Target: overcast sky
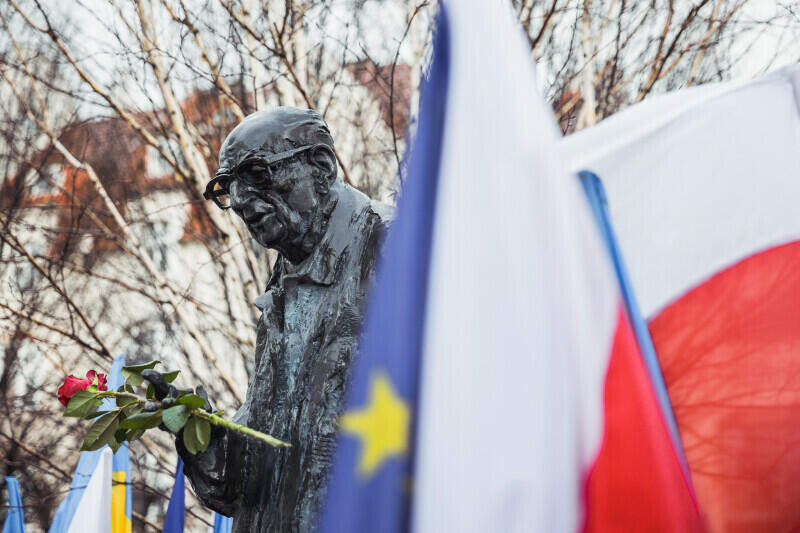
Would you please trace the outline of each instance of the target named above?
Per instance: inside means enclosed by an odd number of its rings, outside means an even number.
[[[764,26],[765,31],[754,40],[754,33],[746,33],[747,37],[735,42],[734,56],[743,55],[743,59],[736,64],[731,74],[733,80],[747,80],[761,75],[765,72],[800,60],[800,41],[796,32],[786,31],[782,27]],[[83,10],[72,1],[44,0],[56,16],[68,17],[73,21],[80,21],[80,43],[86,55],[91,56],[97,61],[96,75],[112,71],[111,64],[114,60],[115,40],[106,30],[100,21],[114,20],[114,15],[106,0],[77,0],[84,5]],[[402,34],[405,14],[405,2],[381,2],[377,0],[366,0],[357,14],[369,23],[367,32],[360,36],[360,42],[350,39],[351,47],[358,50],[362,44],[377,60],[390,61],[393,57],[398,37]],[[800,0],[751,0],[744,8],[745,18],[751,22],[764,21],[788,10],[794,10],[794,30],[800,29]],[[341,0],[334,3],[333,18],[341,27],[335,32],[343,36],[347,33],[345,27],[356,15],[352,8],[353,0]],[[138,102],[140,107],[147,107],[148,102]],[[309,41],[315,40],[312,29]]]

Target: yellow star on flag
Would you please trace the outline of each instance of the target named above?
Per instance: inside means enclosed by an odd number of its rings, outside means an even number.
[[[340,426],[343,431],[359,438],[361,442],[360,458],[357,471],[360,477],[370,477],[383,462],[389,458],[404,454],[408,449],[410,411],[403,399],[396,394],[388,377],[383,373],[376,373],[371,376],[369,396],[367,405],[360,409],[347,412],[340,417]]]

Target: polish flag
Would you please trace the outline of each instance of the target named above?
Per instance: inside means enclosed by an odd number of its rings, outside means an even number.
[[[800,66],[793,66],[746,84],[714,84],[677,92],[634,107],[562,142],[574,170],[591,170],[604,181],[613,226],[656,349],[680,433],[700,510],[711,531],[788,531],[800,528],[800,261]]]
[[[441,153],[430,159],[436,166],[408,178],[407,192],[424,180],[436,192],[429,223],[432,232],[425,308],[417,316],[424,321],[420,369],[420,394],[415,414],[416,442],[412,500],[412,528],[424,532],[700,531],[703,526],[624,311],[620,291],[605,248],[577,177],[569,172],[560,151],[559,134],[552,112],[538,92],[530,50],[504,1],[488,0],[479,2],[444,2],[433,57],[435,80],[422,93],[437,91],[445,109],[438,120],[421,115],[419,138],[441,138]],[[429,213],[407,209],[401,196],[397,225],[411,213],[425,220]],[[390,233],[387,247],[396,242]]]

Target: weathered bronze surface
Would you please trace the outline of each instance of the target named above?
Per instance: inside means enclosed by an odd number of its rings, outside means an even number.
[[[255,241],[280,253],[265,292],[254,303],[263,311],[258,323],[254,370],[248,388],[246,400],[233,420],[292,443],[292,448],[272,448],[258,441],[216,427],[208,450],[196,456],[187,453],[179,437],[176,444],[195,492],[208,507],[234,518],[233,532],[307,532],[313,529],[316,513],[324,496],[325,483],[334,450],[336,425],[349,366],[356,347],[367,290],[372,274],[381,237],[389,218],[387,209],[344,183],[337,173],[332,139],[323,118],[314,111],[283,107],[251,114],[228,135],[219,155],[220,170],[206,193],[222,207],[230,207],[246,224]]]

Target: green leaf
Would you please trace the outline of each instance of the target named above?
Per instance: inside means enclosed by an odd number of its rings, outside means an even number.
[[[198,418],[195,425],[197,437],[198,441],[200,445],[199,452],[205,451],[208,446],[210,442],[211,432],[211,427],[209,422],[205,420]]]
[[[114,438],[117,442],[121,443],[125,442],[130,431],[131,430],[123,429],[118,429],[114,434]]]
[[[119,407],[123,407],[136,402],[139,401],[133,398],[126,397],[122,397],[118,396],[117,398],[116,396],[116,405]]]
[[[155,412],[143,412],[133,415],[121,422],[120,427],[126,429],[140,429],[144,430],[156,427],[161,423],[161,419],[162,411],[157,411]]]
[[[131,442],[137,440],[144,434],[146,430],[141,428],[139,429],[131,429],[128,435],[128,441]]]
[[[206,403],[204,399],[198,395],[189,393],[178,397],[175,403],[179,405],[185,405],[193,409],[198,409],[203,407]]]
[[[140,404],[130,404],[123,409],[123,413],[125,417],[129,417],[141,412],[143,406]]]
[[[63,416],[83,418],[90,414],[100,403],[95,394],[88,391],[79,391],[73,395],[69,402],[66,410]]]
[[[148,369],[152,369],[161,362],[158,360],[154,360],[152,361],[138,365],[131,365],[123,367],[122,370],[123,376],[126,371],[139,373],[144,370]]]
[[[119,426],[119,417],[122,411],[114,410],[104,415],[98,419],[88,431],[81,447],[81,451],[93,451],[99,449],[104,445],[110,442]]]
[[[162,420],[167,428],[174,433],[177,433],[186,423],[191,411],[190,408],[185,405],[177,405],[164,410],[163,413]]]
[[[116,453],[117,451],[122,445],[124,441],[120,441],[115,438],[117,437],[112,437],[107,443],[110,447],[111,448],[113,453]]]
[[[168,372],[162,374],[165,380],[169,383],[171,383],[176,379],[180,372],[181,371],[177,370],[175,371]]]
[[[133,387],[137,387],[143,383],[143,379],[140,374],[143,370],[154,368],[161,361],[155,360],[141,365],[134,365],[123,367],[121,371],[121,374],[128,384],[129,384]]]
[[[113,411],[109,410],[105,410],[103,411],[96,411],[89,414],[83,417],[84,419],[89,420],[99,417]]]
[[[126,379],[126,383],[132,387],[137,387],[141,385],[144,381],[140,374],[133,372],[125,373],[124,368],[121,375]]]
[[[183,433],[183,441],[186,448],[191,454],[196,455],[200,450],[201,446],[197,436],[197,430],[196,428],[198,419],[195,417],[191,417],[186,424]]]
[[[146,399],[151,400],[155,399],[155,389],[153,385],[149,383],[147,389],[146,394]]]

